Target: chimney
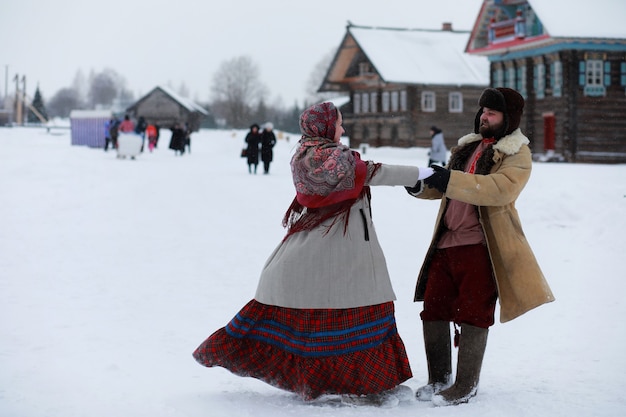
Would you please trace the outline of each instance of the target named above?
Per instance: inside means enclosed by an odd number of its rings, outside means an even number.
[[[442,31],[452,31],[452,23],[450,22],[444,22],[442,25]]]

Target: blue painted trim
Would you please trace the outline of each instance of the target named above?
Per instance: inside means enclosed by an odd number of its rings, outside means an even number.
[[[342,355],[372,348],[381,344],[396,333],[394,316],[388,316],[375,321],[343,330],[337,331],[307,332],[296,332],[284,325],[272,320],[261,320],[257,322],[243,317],[238,314],[225,329],[231,337],[252,339],[278,347],[286,351],[306,357],[317,357]],[[340,339],[325,341],[314,341],[318,338],[333,337],[341,337]],[[368,333],[347,336],[355,332],[369,329]],[[231,326],[235,329],[242,330],[244,334],[232,331]],[[310,350],[313,348],[324,348],[320,351]],[[256,333],[248,333],[254,327]],[[361,342],[368,339],[373,339],[367,343]],[[350,345],[343,348],[338,347],[346,344]],[[242,325],[237,325],[236,321],[240,321]],[[385,325],[381,328],[375,328],[380,325]],[[297,340],[303,337],[308,340]]]
[[[295,354],[305,357],[319,357],[338,356],[370,349],[379,346],[389,337],[394,335],[398,332],[394,330],[388,333],[386,339],[377,340],[366,344],[362,344],[339,350],[334,349],[326,351],[305,351],[307,350],[293,348],[278,341],[272,339],[268,339],[260,336],[252,335],[246,336],[250,339],[255,340],[272,345],[289,352]]]
[[[550,54],[562,51],[574,50],[583,51],[587,51],[626,52],[626,44],[602,44],[580,43],[576,42],[574,43],[563,43],[551,45],[523,51],[514,51],[503,54],[487,56],[490,62],[498,62],[531,57]]]
[[[256,321],[243,317],[238,313],[235,318],[229,324],[234,328],[246,332],[250,331],[253,327],[264,329],[271,326],[282,330],[296,337],[318,338],[342,336],[345,336],[351,333],[357,332],[381,325],[391,326],[395,324],[395,318],[392,316],[387,316],[377,320],[342,330],[314,332],[301,332],[293,331],[293,329],[274,320],[264,320]],[[236,324],[236,320],[243,324],[241,325]]]

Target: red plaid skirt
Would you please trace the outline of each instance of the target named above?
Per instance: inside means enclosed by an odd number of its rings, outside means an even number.
[[[266,305],[252,300],[223,328],[216,331],[194,351],[193,356],[201,364],[208,367],[221,366],[237,375],[253,377],[279,388],[296,393],[309,400],[324,394],[375,394],[393,388],[412,377],[411,370],[405,348],[396,328],[393,302],[364,307],[345,309],[294,309]]]

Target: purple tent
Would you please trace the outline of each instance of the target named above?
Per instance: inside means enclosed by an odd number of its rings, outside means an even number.
[[[113,114],[110,110],[74,110],[70,113],[71,141],[71,145],[85,145],[90,147],[103,148],[105,143],[105,123],[112,118]]]

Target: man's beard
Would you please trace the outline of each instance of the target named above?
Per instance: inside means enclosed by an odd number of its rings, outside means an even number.
[[[483,138],[495,138],[499,136],[498,134],[501,132],[503,126],[503,122],[499,124],[494,126],[485,125],[481,124],[479,127],[479,133],[481,134]]]

